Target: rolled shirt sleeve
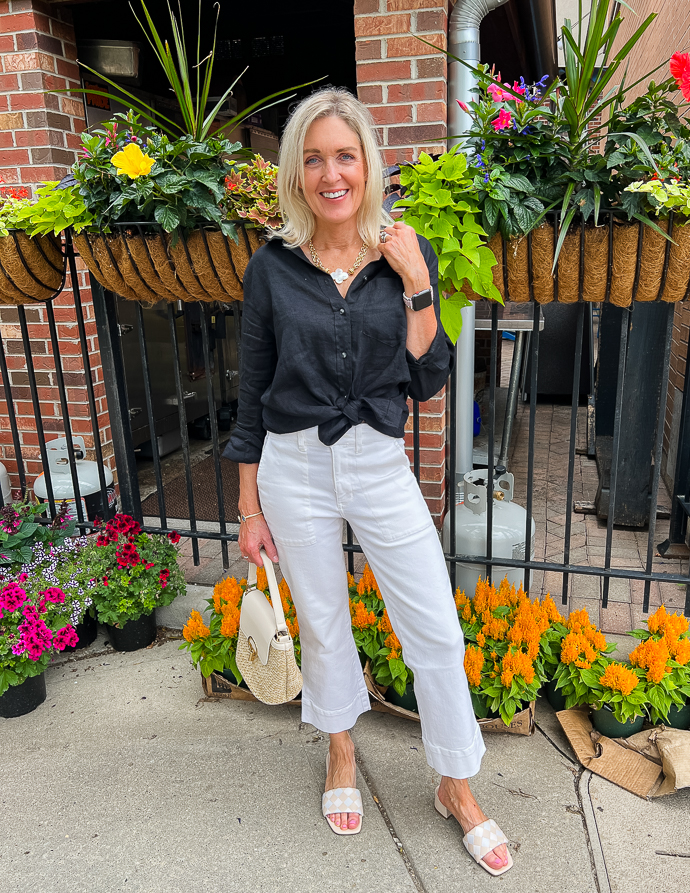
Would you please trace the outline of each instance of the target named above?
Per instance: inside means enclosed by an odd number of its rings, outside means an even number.
[[[406,358],[410,376],[409,395],[412,399],[424,402],[439,392],[445,384],[454,364],[455,348],[445,332],[440,319],[440,297],[438,289],[438,260],[430,244],[425,239],[420,245],[429,270],[437,323],[437,332],[427,352],[419,358],[415,358],[410,352],[406,350]]]
[[[256,265],[250,262],[245,272],[244,281],[245,302],[243,306],[242,325],[238,422],[223,453],[224,457],[236,462],[251,464],[259,462],[265,436],[262,398],[273,380],[277,362],[277,353],[271,306],[271,291],[266,282],[262,282],[261,272],[256,273]]]

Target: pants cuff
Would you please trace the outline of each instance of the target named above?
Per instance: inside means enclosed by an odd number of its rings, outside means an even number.
[[[313,725],[319,730],[330,734],[349,730],[354,727],[357,719],[361,714],[371,709],[368,691],[364,687],[358,693],[354,700],[343,709],[336,711],[323,711],[311,702],[302,698],[302,721]]]
[[[424,748],[428,764],[440,775],[458,779],[463,779],[472,777],[480,771],[481,761],[486,748],[478,725],[477,724],[473,743],[469,747],[458,750],[450,750],[432,745],[427,740],[423,739]]]

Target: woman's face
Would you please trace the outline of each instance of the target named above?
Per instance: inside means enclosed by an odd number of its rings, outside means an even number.
[[[310,127],[305,138],[303,157],[303,190],[305,199],[318,220],[331,225],[344,223],[355,217],[363,199],[366,185],[366,169],[363,152],[357,134],[339,117],[327,117],[316,120]]]

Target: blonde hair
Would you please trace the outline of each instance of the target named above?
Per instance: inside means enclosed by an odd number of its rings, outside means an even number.
[[[303,150],[308,129],[316,120],[327,117],[337,117],[344,121],[358,137],[363,153],[367,174],[366,186],[357,217],[358,232],[366,244],[373,247],[378,244],[381,225],[391,225],[392,220],[382,207],[384,182],[383,167],[372,116],[367,108],[344,88],[326,88],[316,92],[298,104],[288,120],[280,146],[277,185],[280,209],[285,225],[276,233],[290,246],[302,245],[312,238],[317,221],[303,194]]]

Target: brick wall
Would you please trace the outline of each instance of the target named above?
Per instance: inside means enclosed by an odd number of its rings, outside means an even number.
[[[647,30],[632,52],[626,78],[631,83],[641,78],[666,60],[674,51],[690,52],[690,4],[685,0],[638,0],[633,6],[637,16],[621,7],[621,13],[625,18],[617,37],[615,51],[628,40],[639,25],[650,13],[658,13],[657,18]],[[676,447],[688,348],[688,329],[690,325],[690,306],[684,305],[676,307],[674,324],[670,374],[666,408],[662,473],[668,487],[672,486],[675,469]],[[669,76],[668,69],[664,68],[652,76],[657,82]],[[630,100],[646,90],[646,80],[630,96]],[[674,95],[678,101],[683,101],[680,92]]]
[[[412,36],[418,34],[434,45],[445,49],[447,44],[448,14],[452,4],[445,0],[354,0],[358,96],[370,109],[379,128],[384,158],[387,164],[417,159],[420,151],[437,153],[445,151],[447,111],[447,72],[446,57]],[[446,395],[444,389],[432,399],[420,405],[421,488],[436,523],[440,526],[444,515],[447,489],[446,478]],[[408,453],[412,457],[412,415],[405,430]]]
[[[76,47],[69,8],[59,9],[37,0],[0,0],[0,174],[8,185],[20,184],[31,187],[49,180],[60,180],[72,166],[85,124],[82,100],[41,92],[79,84]],[[5,348],[10,381],[29,487],[42,469],[17,307],[0,306],[0,330]],[[82,434],[90,451],[88,458],[93,459],[93,437],[71,285],[69,275],[64,292],[53,302],[73,434]],[[35,304],[25,308],[36,373],[42,419],[47,441],[56,438],[64,431],[45,307]],[[82,267],[80,285],[104,456],[113,468],[111,436],[88,277]],[[0,388],[0,459],[10,472],[13,489],[19,484],[4,390]]]
[[[8,184],[23,184],[31,187],[47,180],[60,180],[74,161],[80,133],[84,128],[84,110],[82,100],[42,91],[80,85],[76,60],[76,48],[70,10],[60,10],[35,0],[0,0],[0,174]]]
[[[446,58],[413,36],[417,34],[442,49],[446,49],[449,2],[441,0],[354,0],[358,95],[367,104],[380,127],[385,159],[389,165],[401,160],[415,160],[420,150],[438,152],[445,150],[447,108],[446,101]]]

